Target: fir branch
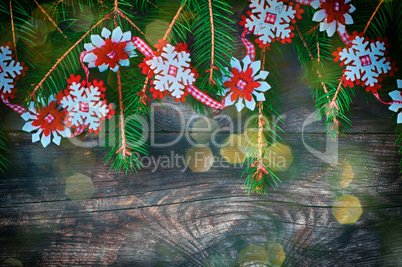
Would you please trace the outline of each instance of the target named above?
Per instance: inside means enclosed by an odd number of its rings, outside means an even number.
[[[142,120],[142,115],[146,114],[145,105],[141,106],[140,98],[137,94],[142,88],[144,78],[137,64],[133,64],[133,68],[129,68],[121,69],[121,97],[119,92],[115,100],[116,95],[109,96],[110,102],[117,102],[119,106],[119,114],[111,118],[105,128],[104,132],[106,136],[106,142],[102,145],[107,152],[103,159],[107,162],[112,162],[111,168],[121,171],[123,167],[126,172],[131,171],[136,171],[141,167],[141,163],[138,158],[142,154],[147,154],[146,134],[144,132],[144,128]],[[123,157],[122,151],[123,137],[123,131],[126,145],[126,151],[130,153]],[[113,121],[117,118],[119,120],[117,124]],[[139,59],[135,58],[138,62],[135,63],[139,63]],[[120,115],[123,111],[123,117]]]
[[[151,1],[149,0],[147,0],[147,2],[156,8],[158,8],[158,6]]]
[[[129,19],[123,12],[119,11],[118,10],[118,14],[130,23],[130,25],[131,25],[139,32],[144,36],[145,36],[145,33],[142,31],[141,30],[134,22],[131,22],[133,21]]]
[[[16,38],[14,22],[13,13],[12,4],[12,0],[9,1],[10,7],[11,24],[12,31],[13,43],[15,50],[15,57],[18,62],[18,60],[16,45]]]
[[[302,34],[298,26],[296,24],[295,26],[296,30],[298,33],[299,37],[303,43],[303,44],[307,51],[312,61],[314,61],[314,58],[309,48],[308,47],[307,43]],[[325,93],[327,94],[328,92],[328,90],[325,84],[321,80],[321,84]],[[319,78],[322,79],[322,76],[318,68],[317,69],[317,73]],[[317,49],[319,55],[319,44],[317,40]],[[320,63],[320,56],[318,56],[317,62]]]
[[[120,130],[122,139],[121,146],[117,151],[116,153],[121,153],[124,160],[127,158],[125,157],[132,155],[130,151],[128,151],[126,140],[125,131],[125,124],[124,115],[123,100],[122,87],[120,70],[117,71],[117,76],[118,90],[119,96],[120,124]]]
[[[180,7],[176,13],[169,26],[167,30],[164,35],[163,40],[166,41],[168,40],[168,37],[179,17],[181,12],[185,6],[187,2],[187,0],[185,0],[181,5]]]
[[[263,194],[267,194],[267,187],[274,188],[281,181],[269,165],[268,167],[266,163],[266,155],[268,146],[280,140],[277,134],[277,130],[282,131],[282,130],[276,122],[283,122],[280,116],[280,105],[279,94],[275,88],[280,88],[276,78],[269,74],[268,79],[272,80],[271,84],[276,84],[269,91],[265,93],[267,100],[258,102],[258,111],[253,111],[251,118],[257,118],[250,122],[254,124],[257,131],[257,147],[247,147],[249,155],[253,158],[253,162],[247,166],[245,173],[247,174],[245,183],[248,193],[254,192]],[[265,70],[266,65],[275,67],[276,58],[271,57],[272,53],[267,54],[264,47],[261,52],[261,61],[262,63],[261,70]],[[271,45],[272,50],[278,49],[277,45]],[[269,120],[268,116],[272,116],[274,120]],[[275,68],[273,68],[272,72],[275,72]],[[265,63],[269,60],[268,64]]]
[[[368,28],[375,16],[378,11],[385,0],[381,0],[379,4],[377,6],[375,10],[372,15],[368,21],[368,22],[365,27],[363,31],[363,35],[365,35],[367,30],[368,30]]]
[[[149,101],[150,103],[150,98],[147,94],[147,89],[150,78],[148,77],[148,73],[147,75],[143,86],[143,88],[137,95],[140,97],[139,102],[140,103],[142,103],[145,107]]]
[[[338,74],[338,67],[327,66],[326,60],[333,62],[332,54],[333,48],[328,44],[328,39],[316,32],[312,35],[311,28],[307,28],[306,38],[305,39],[300,29],[296,24],[295,28],[299,36],[302,49],[297,46],[298,50],[299,58],[305,69],[305,78],[308,78],[312,91],[319,90],[315,92],[315,98],[316,106],[321,112],[319,119],[321,116],[325,115],[325,130],[329,132],[334,140],[339,133],[339,126],[341,125],[347,129],[350,125],[348,118],[343,114],[349,109],[348,107],[351,101],[350,96],[342,95],[341,101],[337,99],[342,88],[337,85],[339,79],[335,78]],[[315,31],[318,31],[318,27],[314,27]],[[339,118],[343,119],[341,124]],[[315,57],[312,50],[314,50]],[[321,71],[325,69],[324,73]]]
[[[2,133],[3,127],[3,126],[0,119],[0,172],[4,173],[5,168],[6,169],[9,162],[4,153],[5,152],[7,151],[7,147],[5,143],[6,138],[3,132]]]
[[[206,4],[193,3],[192,9],[199,15],[191,26],[195,38],[195,42],[193,46],[194,58],[195,66],[201,75],[197,80],[198,86],[209,93],[217,95],[222,90],[220,81],[221,77],[221,71],[227,72],[226,67],[230,65],[229,61],[234,50],[235,39],[232,33],[235,31],[232,26],[235,22],[229,17],[232,13],[230,5],[224,1],[218,0],[210,0],[211,8]],[[217,87],[212,81],[216,81]],[[213,20],[211,20],[211,11],[212,15]],[[213,71],[219,69],[220,71]]]
[[[209,5],[209,10],[210,20],[211,26],[210,24],[211,32],[211,58],[210,69],[206,72],[209,72],[209,78],[208,80],[210,84],[216,84],[216,83],[213,77],[213,72],[216,67],[214,66],[215,50],[215,32],[214,21],[212,5],[212,0],[210,0],[208,1]]]
[[[59,27],[57,24],[50,16],[46,11],[37,1],[38,0],[34,0],[35,4],[38,6],[41,11],[47,18],[56,28],[63,36],[64,38],[68,39],[68,38]]]
[[[77,46],[88,36],[90,32],[104,21],[104,20],[109,19],[113,12],[109,13],[101,19],[94,25],[77,41],[61,56],[47,73],[43,78],[36,86],[33,91],[29,94],[30,98],[34,98],[36,91],[40,88],[41,88],[43,83],[56,68],[71,51]]]

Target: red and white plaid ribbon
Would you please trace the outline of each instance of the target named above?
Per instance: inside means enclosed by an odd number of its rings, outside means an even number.
[[[83,60],[84,58],[88,52],[89,51],[83,51],[80,55],[80,62],[84,70],[86,75],[86,80],[88,84],[89,78],[89,71],[88,67],[84,64]]]
[[[216,109],[220,109],[225,108],[223,104],[213,99],[209,96],[195,87],[194,85],[189,85],[191,86],[186,86],[185,90],[196,99],[206,105],[212,108]],[[145,43],[145,41],[138,37],[133,37],[132,40],[137,49],[146,57],[149,58],[155,55],[153,51],[149,45]],[[255,50],[253,56],[254,59],[255,54]],[[252,46],[252,49],[254,49],[254,46]],[[252,45],[250,42],[249,43]]]
[[[153,50],[151,48],[145,41],[138,37],[134,37],[133,36],[132,41],[137,49],[146,57],[151,57],[155,54],[153,54]]]
[[[394,101],[396,100],[389,102],[385,102],[382,100],[381,99],[378,93],[379,92],[373,93],[373,95],[382,103],[388,105],[392,105],[394,103],[398,103],[399,105],[400,101]]]
[[[1,94],[0,96],[4,104],[11,108],[12,109],[16,112],[20,114],[24,113],[25,111],[26,113],[26,108],[25,108],[21,106],[16,104],[12,104],[10,103],[8,98],[6,98],[4,94]]]
[[[255,54],[256,54],[254,45],[245,37],[252,32],[248,31],[250,30],[245,29],[244,30],[241,36],[241,39],[246,48],[247,52],[247,55],[250,56],[251,60],[254,61],[255,59]]]
[[[352,41],[351,42],[351,37],[346,30],[346,29],[343,31],[339,31],[339,30],[337,31],[340,37],[344,43],[345,45],[349,45]]]
[[[195,87],[194,85],[190,85],[185,88],[187,92],[199,101],[208,106],[215,109],[223,109],[225,105],[213,99],[209,96]]]
[[[69,137],[67,138],[71,138],[77,136],[81,134],[85,128],[85,124],[83,124],[85,123],[81,124],[76,128],[75,129],[74,134],[73,134]]]

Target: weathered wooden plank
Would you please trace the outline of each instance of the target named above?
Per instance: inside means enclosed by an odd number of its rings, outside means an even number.
[[[244,168],[226,167],[213,167],[208,173],[194,173],[177,168],[165,167],[154,173],[152,166],[133,174],[124,175],[111,171],[101,161],[102,152],[97,149],[87,150],[94,154],[96,160],[93,165],[81,166],[71,172],[81,172],[89,175],[96,189],[92,199],[71,201],[65,193],[65,176],[50,162],[45,169],[41,160],[38,165],[32,156],[44,149],[30,143],[26,137],[12,147],[11,161],[16,164],[3,177],[0,184],[2,242],[14,241],[14,246],[1,249],[0,261],[14,256],[25,263],[60,264],[84,264],[145,265],[154,264],[200,266],[213,257],[217,257],[230,265],[236,264],[242,248],[249,244],[264,246],[269,242],[281,243],[286,255],[285,265],[299,265],[302,261],[309,265],[364,264],[368,266],[378,265],[384,260],[379,251],[383,244],[381,226],[389,222],[387,218],[401,218],[400,181],[398,171],[398,157],[393,135],[348,135],[339,139],[339,161],[351,163],[354,177],[348,188],[339,188],[339,177],[342,173],[341,165],[333,168],[307,151],[299,134],[287,134],[284,138],[286,144],[290,146],[294,159],[290,168],[279,176],[285,181],[267,196],[246,195],[241,174]],[[360,199],[364,213],[356,224],[342,226],[331,213],[334,200],[345,193]],[[183,138],[178,144],[170,148],[151,148],[150,155],[159,156],[169,156],[171,151],[183,156],[190,146]],[[320,151],[325,151],[325,137],[321,134],[305,135],[305,142]],[[74,150],[62,147],[58,148],[51,147],[46,160],[55,159],[74,155]],[[158,134],[156,139],[162,143],[174,139],[175,134]],[[219,147],[211,147],[213,154],[219,157]],[[228,135],[222,134],[218,138],[222,140]],[[20,169],[26,169],[21,175]]]

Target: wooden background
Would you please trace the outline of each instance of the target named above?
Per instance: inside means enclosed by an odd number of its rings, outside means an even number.
[[[350,116],[353,126],[352,131],[339,139],[339,165],[332,166],[322,161],[307,150],[303,143],[301,131],[303,123],[315,110],[308,86],[300,82],[303,72],[289,44],[285,48],[286,60],[279,63],[283,79],[280,88],[285,120],[283,139],[292,152],[293,161],[289,169],[279,174],[283,182],[266,196],[246,194],[244,185],[243,168],[234,166],[226,167],[213,167],[207,172],[194,172],[168,166],[153,172],[153,167],[126,174],[113,171],[102,160],[104,154],[99,147],[89,148],[78,147],[64,140],[60,147],[51,144],[46,150],[39,144],[32,144],[30,134],[21,131],[24,121],[1,105],[1,110],[8,139],[10,166],[6,174],[0,174],[0,262],[6,265],[24,266],[45,265],[175,266],[262,266],[279,264],[284,256],[274,248],[282,247],[285,256],[282,266],[402,266],[402,203],[398,148],[395,144],[395,118],[386,106],[374,100],[364,101],[358,91],[351,108]],[[350,195],[359,199],[363,212],[356,223],[342,224],[333,216],[332,210],[335,200],[343,195]],[[170,109],[159,109],[155,117],[157,143],[163,143],[178,137],[180,129],[178,118]],[[322,122],[316,122],[305,128],[303,141],[320,151],[325,151],[326,141]],[[191,146],[184,137],[176,144],[167,148],[150,147],[150,156],[170,156],[171,151],[183,157]],[[92,184],[94,192],[90,199],[76,200],[67,183],[75,178],[88,181],[76,190],[91,192]],[[346,164],[350,164],[354,177],[346,188],[339,187]],[[187,122],[194,113],[187,104],[179,104],[180,109],[185,112]],[[222,129],[217,138],[221,141],[231,134]],[[220,148],[210,145],[213,155],[220,158]],[[227,109],[224,114],[235,114],[232,109]],[[89,136],[85,139],[97,141],[96,137]],[[222,113],[214,111],[211,118]],[[226,122],[218,120],[221,128]],[[238,58],[245,54],[241,51]]]

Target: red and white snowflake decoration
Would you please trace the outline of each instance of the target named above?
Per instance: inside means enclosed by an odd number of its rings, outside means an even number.
[[[161,98],[166,95],[169,94],[177,100],[175,101],[184,101],[184,97],[188,94],[184,91],[186,87],[191,85],[194,83],[197,76],[195,69],[192,69],[190,63],[191,61],[189,52],[186,44],[178,44],[176,47],[168,44],[161,49],[159,56],[157,52],[152,58],[146,60],[146,64],[140,64],[143,68],[143,72],[148,73],[149,77],[153,77],[155,79],[151,83],[150,91],[155,99],[157,98]]]
[[[393,99],[392,103],[389,108],[391,111],[396,112],[402,108],[402,92],[397,90],[395,90],[389,93],[389,94],[392,99]],[[397,123],[402,123],[402,112],[400,112],[397,117]],[[402,89],[402,80],[397,80],[397,87],[401,89]]]
[[[88,43],[84,44],[84,48],[85,48],[87,52],[82,61],[88,63],[88,68],[98,67],[101,73],[109,68],[116,73],[120,66],[129,66],[130,63],[129,58],[136,56],[135,47],[131,39],[131,32],[129,31],[123,33],[120,27],[118,27],[113,30],[112,34],[106,27],[102,29],[101,36],[97,35],[91,35],[92,43]],[[105,40],[100,37],[102,36]],[[111,38],[108,37],[111,35]]]
[[[256,105],[256,101],[265,101],[264,93],[272,87],[268,83],[264,81],[269,73],[266,71],[260,70],[261,66],[261,61],[252,61],[248,55],[242,60],[243,64],[242,68],[240,61],[233,57],[230,62],[231,67],[231,71],[226,67],[226,71],[232,73],[227,77],[223,71],[222,83],[225,88],[224,107],[235,104],[238,111],[241,111],[246,106],[249,110],[254,110]],[[256,100],[255,102],[254,96]]]
[[[393,72],[397,71],[396,62],[390,62],[390,58],[386,57],[388,44],[386,43],[386,39],[377,38],[377,42],[373,40],[369,41],[369,39],[355,33],[354,36],[349,45],[344,48],[340,48],[332,54],[335,56],[335,62],[341,61],[341,66],[347,66],[343,71],[342,79],[345,83],[344,86],[354,87],[355,84],[362,84],[363,87],[366,87],[366,91],[372,91],[374,94],[382,86],[378,83],[381,82],[383,77],[387,76],[392,76]]]
[[[43,146],[46,147],[52,140],[54,144],[60,145],[61,137],[70,137],[71,133],[69,129],[65,124],[65,119],[67,112],[57,105],[57,101],[52,95],[46,102],[42,99],[38,99],[38,102],[42,105],[39,107],[35,107],[35,103],[33,102],[30,103],[27,112],[22,114],[22,118],[27,122],[23,128],[24,131],[29,132],[36,131],[32,136],[32,143],[36,142],[40,140]]]
[[[102,81],[99,82],[96,80],[87,83],[85,80],[81,81],[81,75],[74,76],[73,73],[67,81],[69,85],[67,89],[63,92],[61,91],[57,97],[58,102],[67,112],[66,120],[69,127],[78,128],[84,126],[90,130],[88,131],[98,133],[102,122],[105,118],[114,114],[114,111],[104,98],[104,93],[106,89]]]
[[[10,47],[10,43],[7,44],[0,47],[0,94],[3,94],[6,98],[10,97],[13,98],[15,89],[15,80],[22,76],[25,76],[26,67],[24,67],[24,62],[19,62],[13,59],[14,55],[12,50]]]
[[[350,14],[355,10],[355,7],[349,3],[352,0],[315,0],[311,2],[311,6],[315,9],[322,8],[315,13],[312,20],[320,23],[320,31],[327,31],[328,36],[331,37],[337,31],[341,33],[345,32],[345,25],[353,24],[353,20]]]
[[[266,46],[268,49],[271,43],[276,40],[285,43],[290,43],[295,34],[292,32],[295,28],[289,24],[296,22],[296,18],[301,20],[301,15],[303,11],[298,3],[294,5],[292,2],[285,4],[290,0],[248,0],[251,2],[249,6],[251,10],[247,12],[249,18],[242,16],[242,21],[239,23],[244,26],[249,31],[254,33],[257,37],[256,42],[260,43],[260,47]]]

